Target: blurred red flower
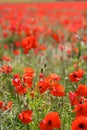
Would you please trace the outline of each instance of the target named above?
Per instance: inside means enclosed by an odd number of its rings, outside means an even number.
[[[85,116],[80,116],[76,118],[72,123],[71,130],[87,130],[87,117]]]
[[[76,113],[76,117],[81,116],[87,116],[87,101],[86,101],[82,104],[78,104],[73,111],[74,112]]]
[[[84,70],[78,69],[80,70],[78,70],[74,72],[70,73],[69,77],[72,82],[77,82],[82,79],[82,78],[84,74]]]
[[[79,96],[87,96],[87,85],[79,84],[77,90],[74,92]]]
[[[49,86],[49,82],[45,79],[44,80],[40,80],[38,83],[37,88],[39,88],[39,93],[41,94],[45,92],[47,91],[45,90],[47,90]]]
[[[15,56],[19,55],[20,53],[20,51],[18,50],[14,50],[14,52],[13,52]]]
[[[11,109],[12,105],[12,101],[10,101],[7,103],[0,101],[0,109],[5,111],[6,110]]]
[[[23,124],[27,124],[31,122],[32,121],[32,117],[33,113],[32,110],[26,110],[24,111],[18,115],[19,121],[20,119]]]
[[[49,112],[45,117],[40,123],[39,128],[40,126],[40,130],[53,130],[55,128],[60,128],[61,124],[61,122],[59,116],[57,112]]]
[[[71,91],[69,93],[69,98],[72,106],[79,104],[78,103],[77,99],[78,97],[76,93]]]
[[[21,86],[21,82],[20,75],[19,74],[15,74],[12,81],[12,85],[15,86]]]
[[[34,36],[30,36],[25,38],[21,41],[21,46],[23,47],[25,55],[26,54],[30,51],[28,50],[31,50],[33,47],[35,49],[37,46],[36,38]]]
[[[64,96],[65,95],[64,88],[62,85],[55,83],[54,83],[50,91],[52,92],[50,93],[54,96]]]
[[[28,88],[32,87],[32,84],[33,78],[35,75],[35,73],[33,69],[29,67],[24,69],[24,74],[22,78],[25,85],[27,85]]]
[[[60,41],[60,39],[57,33],[53,32],[52,34],[52,38],[57,42],[59,43]]]
[[[15,86],[15,88],[16,92],[20,95],[22,95],[26,93],[27,93],[27,89],[23,86]]]
[[[12,71],[12,67],[7,65],[3,65],[2,69],[5,74],[10,74]]]
[[[3,57],[2,55],[2,60],[5,61],[9,62],[10,60],[11,62],[11,58],[5,55]]]
[[[48,79],[55,81],[60,81],[60,76],[56,75],[58,74],[53,73],[51,74],[46,78],[50,78]]]

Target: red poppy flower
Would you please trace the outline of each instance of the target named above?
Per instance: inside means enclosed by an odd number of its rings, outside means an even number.
[[[53,130],[55,128],[60,128],[61,124],[61,122],[59,116],[57,112],[49,112],[46,116],[40,123],[39,128],[40,126],[40,130]]]
[[[24,72],[25,72],[22,78],[23,78],[23,81],[25,85],[27,85],[28,88],[32,87],[32,84],[33,78],[35,75],[35,73],[33,69],[31,68],[25,68]]]
[[[52,88],[51,89],[51,94],[54,96],[64,96],[65,95],[64,88],[62,85],[55,83],[54,83]]]
[[[12,81],[12,85],[15,86],[21,86],[21,82],[20,75],[19,74],[15,74],[13,80]]]
[[[33,114],[32,110],[26,110],[24,111],[18,115],[19,121],[20,119],[23,124],[27,124],[31,122],[32,120],[32,114]]]
[[[33,49],[31,48],[36,48],[37,46],[36,38],[34,36],[31,36],[24,38],[21,43],[21,45],[24,49],[24,53],[27,54],[29,50]]]
[[[1,67],[0,70],[0,74],[3,73],[3,69]]]
[[[22,95],[26,93],[27,91],[27,89],[25,87],[21,86],[15,86],[16,92],[20,95]]]
[[[87,117],[85,116],[80,116],[76,118],[72,123],[71,130],[87,130]]]
[[[49,86],[48,84],[49,90],[53,90],[53,88],[56,84],[56,83],[60,81],[60,78],[57,74],[53,73],[51,74],[44,79],[48,82]]]
[[[87,116],[87,101],[82,104],[77,105],[73,111],[76,113],[76,117],[81,116]]]
[[[72,106],[76,105],[74,106],[78,105],[77,106],[80,104],[84,104],[82,103],[87,102],[87,99],[83,97],[78,95],[74,92],[70,91],[69,94],[69,98]]]
[[[33,87],[32,86],[32,82],[33,84],[32,79],[29,75],[25,74],[23,76],[23,81],[25,85],[29,88]]]
[[[2,59],[3,61],[7,61],[7,62],[11,61],[11,58],[7,56],[3,56]]]
[[[20,42],[16,41],[14,42],[16,43],[14,43],[17,48],[19,48],[21,46]]]
[[[5,74],[10,74],[12,71],[12,67],[7,65],[3,65],[2,69]]]
[[[14,50],[14,52],[13,52],[15,56],[19,55],[20,53],[20,51],[18,50]]]
[[[55,33],[52,33],[52,38],[55,40],[57,40],[55,41],[59,43],[60,41],[60,39],[57,33],[53,32]]]
[[[24,69],[24,73],[28,75],[32,78],[35,76],[35,73],[33,69],[29,67]]]
[[[40,80],[38,83],[37,87],[39,88],[39,93],[42,94],[43,93],[48,89],[49,85],[49,84],[46,80],[45,78],[44,80]]]
[[[49,75],[48,78],[50,78],[52,80],[56,81],[60,81],[60,78],[57,74],[53,73]]]
[[[87,96],[87,85],[79,84],[77,90],[74,92],[79,96]]]
[[[7,105],[7,109],[11,107],[12,105],[12,101],[9,101]]]
[[[69,75],[70,80],[73,82],[77,82],[82,79],[82,78],[84,74],[84,70],[79,69],[79,70],[74,72]]]
[[[3,106],[3,110],[6,110],[11,109],[12,105],[12,101],[10,101],[7,103],[8,104]]]
[[[0,101],[0,109],[5,111],[6,110],[11,109],[12,105],[12,101],[10,101],[7,103]]]
[[[77,97],[78,97],[76,93],[71,91],[69,93],[69,98],[72,106],[77,105],[78,104]]]
[[[8,37],[8,33],[7,32],[3,32],[3,37],[6,38]]]
[[[4,103],[5,102],[0,101],[0,108],[2,108]]]
[[[8,45],[4,44],[4,49],[7,50],[8,50],[9,46],[8,48]]]

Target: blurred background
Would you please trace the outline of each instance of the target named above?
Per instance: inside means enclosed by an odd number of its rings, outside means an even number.
[[[55,2],[60,1],[58,2],[65,1],[63,2],[72,1],[87,1],[87,0],[0,0],[0,3],[14,3],[15,1],[15,3],[28,2]]]

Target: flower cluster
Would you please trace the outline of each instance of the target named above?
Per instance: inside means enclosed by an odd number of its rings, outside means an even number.
[[[70,91],[69,96],[71,104],[71,106],[74,106],[74,108],[73,112],[75,112],[76,116],[72,123],[72,127],[71,125],[72,130],[83,130],[81,129],[86,130],[87,128],[87,97],[86,99],[87,95],[87,85],[82,84],[78,84],[78,87],[75,91],[75,92]],[[74,72],[69,76],[71,81],[73,82],[77,82],[82,79],[83,73],[84,75],[84,70],[79,70],[75,72]]]
[[[64,96],[65,95],[64,91],[64,87],[63,86],[59,84],[60,78],[58,75],[53,73],[54,74],[51,74],[48,76],[40,79],[40,80],[37,85],[37,86],[39,89],[40,94],[44,93],[46,90],[49,90],[53,96]]]
[[[0,73],[9,74],[12,72],[12,67],[8,65],[3,65],[0,69]]]
[[[0,110],[1,110],[5,111],[9,109],[10,110],[12,106],[12,101],[7,102],[9,103],[2,102],[4,101],[0,101]]]
[[[23,47],[25,55],[26,54],[30,51],[28,50],[31,50],[33,47],[35,49],[37,46],[36,38],[34,36],[30,36],[25,38],[21,41],[21,46]]]

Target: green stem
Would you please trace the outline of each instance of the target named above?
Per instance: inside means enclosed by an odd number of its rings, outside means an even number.
[[[21,113],[21,104],[19,95],[17,95],[18,105],[19,103],[19,109]]]
[[[26,130],[30,130],[29,123],[26,127]]]

